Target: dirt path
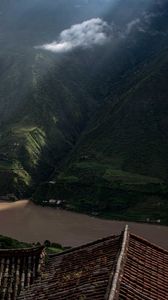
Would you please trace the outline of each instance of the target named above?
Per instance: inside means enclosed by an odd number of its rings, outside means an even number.
[[[156,244],[168,249],[168,227],[134,223],[114,221],[104,220],[99,219],[85,215],[69,212],[67,211],[41,207],[35,205],[29,201],[25,200],[13,203],[5,202],[0,201],[0,234],[9,236],[25,242],[34,242],[38,241],[42,242],[47,239],[61,244],[67,246],[75,246],[106,236],[118,233],[123,229],[126,223],[128,224],[131,231],[143,237]]]

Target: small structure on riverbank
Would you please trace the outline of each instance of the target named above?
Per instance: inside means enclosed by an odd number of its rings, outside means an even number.
[[[0,201],[12,201],[10,202],[14,201],[17,201],[18,199],[15,194],[6,194],[8,195],[0,196]]]
[[[62,300],[130,300],[165,300],[168,296],[168,251],[165,250],[129,232],[127,225],[125,229],[120,235],[108,237],[64,252],[60,254],[50,256],[46,265],[45,271],[41,279],[35,282],[29,287],[21,291],[18,300],[37,300],[42,299],[49,300],[53,299]]]
[[[65,200],[55,199],[50,199],[48,200],[43,200],[42,204],[44,205],[42,206],[49,206],[59,208],[64,208],[65,204]]]

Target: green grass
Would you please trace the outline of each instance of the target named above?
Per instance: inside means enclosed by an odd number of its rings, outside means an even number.
[[[63,249],[52,247],[48,247],[46,248],[47,254],[57,254],[63,252]]]
[[[23,242],[21,242],[12,238],[0,235],[0,249],[21,249],[34,247],[34,244],[27,243]],[[51,246],[46,246],[46,253],[49,254],[54,254],[61,253],[64,249],[61,245],[53,243],[51,243]],[[36,245],[40,245],[38,242]]]
[[[27,248],[31,247],[31,244],[26,243],[22,242],[20,242],[17,240],[4,236],[0,235],[0,249],[14,249],[23,248]]]

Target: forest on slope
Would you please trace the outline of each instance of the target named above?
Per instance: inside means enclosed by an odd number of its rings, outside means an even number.
[[[1,2],[0,33],[1,38],[0,63],[1,70],[0,81],[0,186],[2,195],[13,193],[20,197],[34,193],[34,200],[41,204],[47,199],[66,199],[68,208],[81,211],[95,213],[108,217],[126,218],[143,221],[160,219],[164,223],[168,223],[167,186],[168,165],[167,118],[168,98],[167,77],[168,54],[167,50],[168,30],[168,1],[147,0],[149,1],[117,0],[96,1],[74,0],[70,3],[66,0],[62,1],[28,1],[24,6],[22,0]],[[48,51],[39,46],[61,39],[60,32],[72,26],[98,17],[107,32],[107,42],[97,45],[78,46],[70,51],[59,53]]]

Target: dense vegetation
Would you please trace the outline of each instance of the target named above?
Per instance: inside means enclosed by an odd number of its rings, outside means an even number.
[[[107,1],[98,0],[89,2],[74,0],[70,3],[66,0],[58,1],[30,1],[24,7],[21,0],[2,2],[0,21],[1,42],[3,46],[0,51],[0,65],[1,69],[0,82],[0,186],[1,194],[14,193],[20,197],[34,193],[33,200],[41,205],[45,199],[66,199],[66,208],[97,214],[102,216],[128,219],[132,220],[168,223],[168,185],[167,181],[168,171],[168,135],[167,131],[168,89],[167,85],[168,71],[168,6],[165,0],[135,1],[131,0]],[[86,49],[79,49],[59,55],[34,48],[34,46],[53,41],[62,30],[72,25],[99,16],[113,26],[113,37],[110,42],[102,46]]]

